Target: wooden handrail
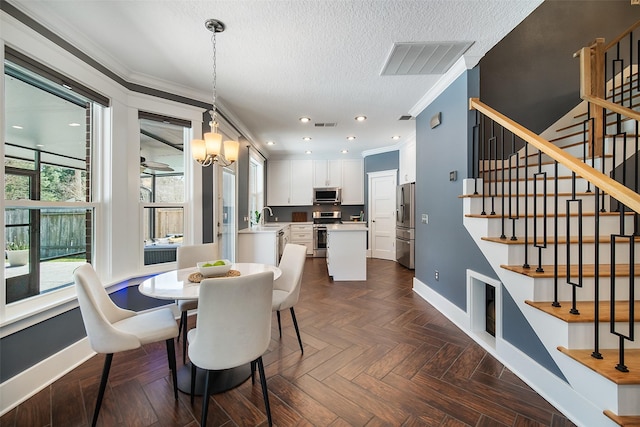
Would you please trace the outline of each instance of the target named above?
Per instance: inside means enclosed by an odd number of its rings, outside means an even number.
[[[634,30],[639,27],[640,27],[640,21],[635,22],[637,23],[632,24],[629,28],[614,39],[606,45],[604,49],[605,51],[611,48]]]
[[[591,103],[607,109],[613,112],[618,113],[634,120],[640,121],[640,112],[631,109],[618,104],[613,103],[609,101],[596,97],[586,95],[582,97],[582,99]]]
[[[640,213],[640,195],[592,167],[583,162],[516,122],[503,115],[485,104],[480,102],[478,98],[471,98],[469,108],[477,110],[517,136],[526,142],[532,145],[539,150],[599,188],[635,212]]]

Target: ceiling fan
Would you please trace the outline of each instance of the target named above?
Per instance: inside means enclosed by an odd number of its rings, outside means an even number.
[[[154,171],[168,172],[175,171],[168,164],[159,162],[151,161],[147,161],[146,158],[141,156],[140,159],[140,168],[141,172],[146,169]]]

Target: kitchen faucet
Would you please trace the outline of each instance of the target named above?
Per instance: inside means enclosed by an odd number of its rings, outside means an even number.
[[[266,209],[269,211],[271,217],[272,215],[273,217],[273,213],[271,208],[267,206],[266,206],[262,208],[261,213]],[[264,225],[264,215],[261,215],[261,225]]]

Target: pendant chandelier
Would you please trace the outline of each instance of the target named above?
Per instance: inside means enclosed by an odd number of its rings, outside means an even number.
[[[216,71],[216,33],[224,32],[225,28],[224,23],[215,19],[208,19],[205,23],[205,27],[213,33],[211,37],[213,52],[213,72],[212,76],[213,86],[212,109],[210,112],[211,118],[210,126],[212,130],[204,134],[204,139],[193,139],[191,142],[191,149],[194,160],[204,167],[217,163],[222,166],[228,166],[238,159],[239,142],[231,140],[222,141],[222,134],[218,132],[218,128],[216,100]]]

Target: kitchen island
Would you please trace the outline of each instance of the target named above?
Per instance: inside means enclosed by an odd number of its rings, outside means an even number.
[[[344,224],[327,225],[327,266],[329,275],[332,276],[334,281],[362,281],[366,280],[366,254],[367,228],[365,223],[356,224],[352,223]]]

